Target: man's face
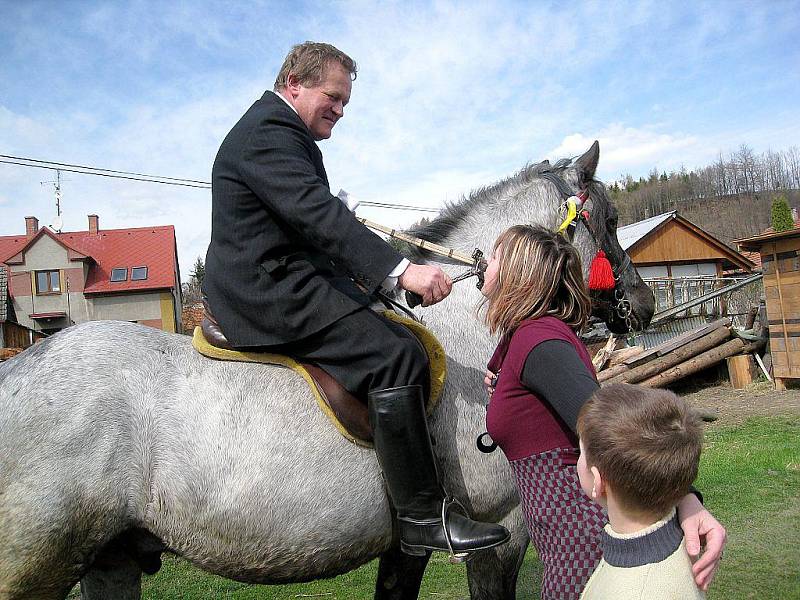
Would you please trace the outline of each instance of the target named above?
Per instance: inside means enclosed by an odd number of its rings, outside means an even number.
[[[343,116],[344,108],[348,103],[350,98],[352,85],[351,76],[349,72],[337,62],[331,62],[325,68],[322,80],[319,84],[309,87],[298,83],[290,73],[287,83],[287,91],[289,95],[289,100],[310,131],[314,140],[328,139],[336,122]]]

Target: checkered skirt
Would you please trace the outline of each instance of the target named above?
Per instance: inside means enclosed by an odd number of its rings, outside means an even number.
[[[578,450],[555,449],[511,462],[520,496],[525,519],[531,539],[544,566],[541,596],[542,600],[578,600],[585,585],[602,556],[598,538],[607,520],[604,510],[585,496],[580,485],[576,468]]]

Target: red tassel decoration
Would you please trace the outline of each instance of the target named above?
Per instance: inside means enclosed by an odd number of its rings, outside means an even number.
[[[599,250],[591,263],[589,273],[589,280],[588,284],[590,289],[599,291],[612,290],[615,288],[615,281],[612,267],[603,250]]]

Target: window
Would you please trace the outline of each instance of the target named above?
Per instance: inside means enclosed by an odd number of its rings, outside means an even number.
[[[121,282],[127,280],[127,268],[112,268],[110,280],[112,282]]]
[[[60,293],[60,272],[57,270],[51,270],[47,271],[36,271],[36,290],[37,294],[47,294]]]
[[[133,267],[131,270],[131,280],[134,281],[146,280],[148,275],[148,266],[142,266],[140,267]]]

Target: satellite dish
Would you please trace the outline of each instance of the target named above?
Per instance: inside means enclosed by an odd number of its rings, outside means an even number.
[[[62,228],[63,228],[63,221],[62,217],[59,215],[53,219],[53,222],[51,226],[52,229],[60,233]]]

